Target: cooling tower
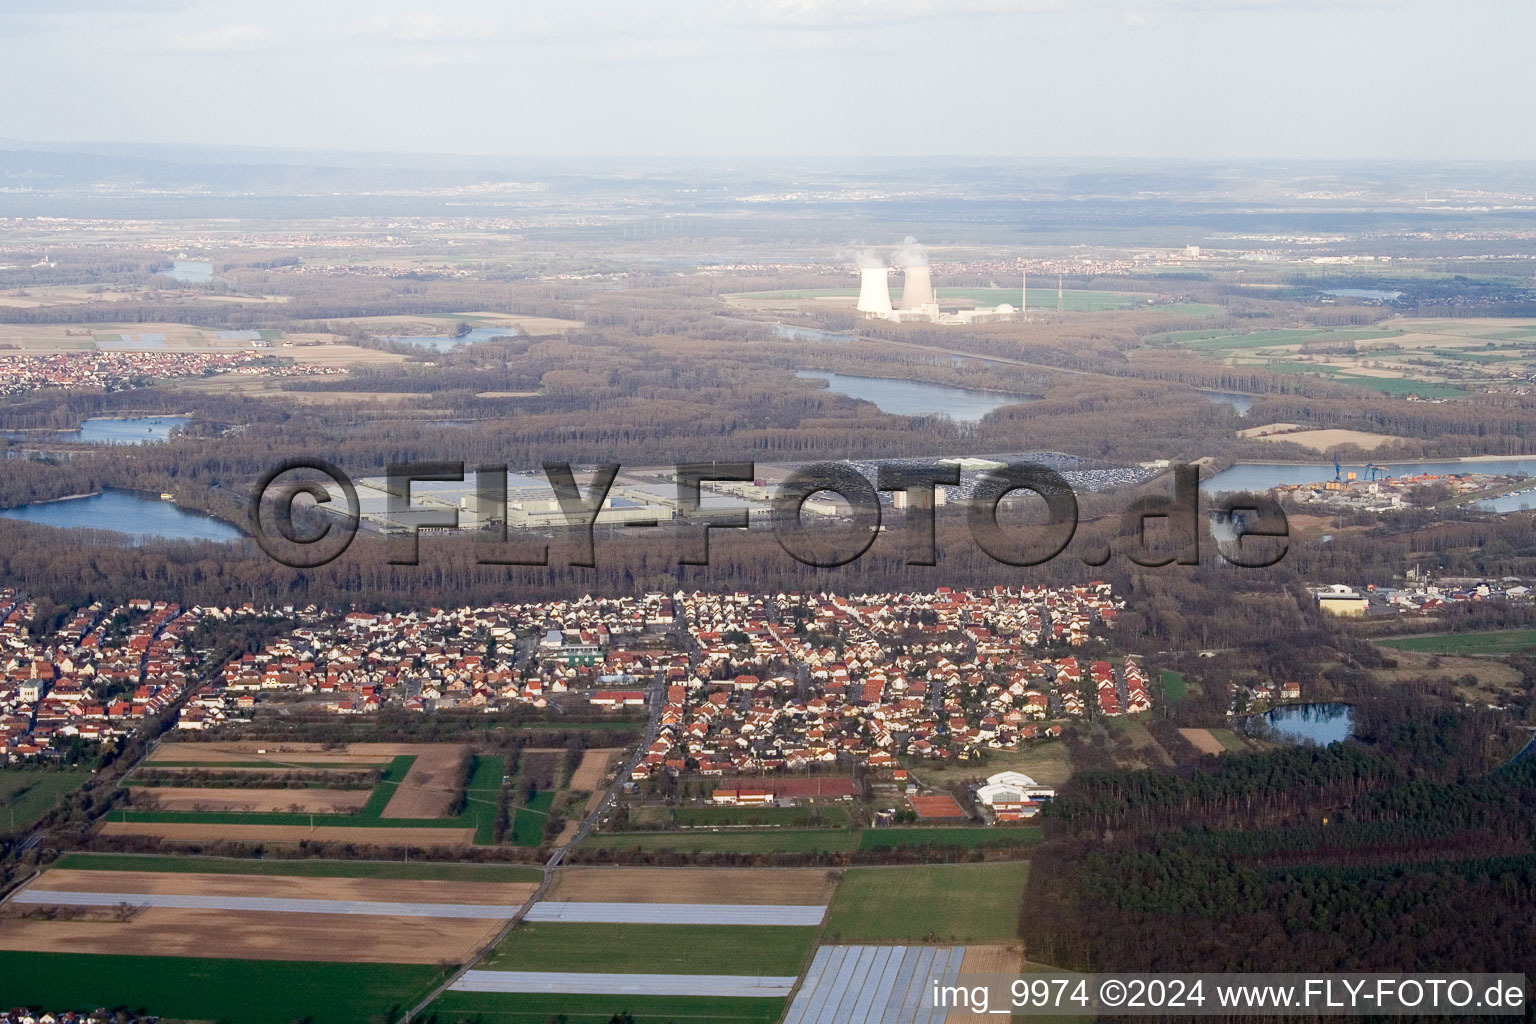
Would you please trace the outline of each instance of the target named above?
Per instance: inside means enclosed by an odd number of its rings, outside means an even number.
[[[936,304],[936,300],[931,283],[930,267],[926,265],[908,266],[904,268],[904,291],[900,308],[908,310],[918,309]]]
[[[858,312],[870,314],[890,313],[892,309],[888,280],[888,269],[882,266],[861,268],[861,283],[860,292],[856,308]]]

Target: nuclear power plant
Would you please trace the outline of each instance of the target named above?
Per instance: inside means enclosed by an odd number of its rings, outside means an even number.
[[[886,316],[893,312],[888,281],[889,269],[883,266],[865,266],[860,269],[861,279],[860,293],[856,308],[859,313],[877,317]]]
[[[902,248],[892,253],[889,260],[881,260],[876,253],[866,252],[859,259],[860,288],[855,310],[864,318],[900,322],[922,322],[942,324],[967,324],[1021,319],[1026,286],[1021,278],[1021,307],[1005,303],[995,307],[961,309],[946,313],[940,310],[926,253],[914,239],[908,238]],[[890,278],[892,269],[902,271],[902,296],[898,304],[891,301]]]

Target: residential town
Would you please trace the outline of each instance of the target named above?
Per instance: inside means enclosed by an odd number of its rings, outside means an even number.
[[[452,709],[495,712],[515,707],[656,716],[655,734],[632,773],[634,783],[667,775],[759,774],[841,763],[888,770],[904,757],[960,761],[1060,734],[1061,721],[1141,713],[1152,708],[1145,671],[1136,657],[1113,657],[1105,640],[1123,604],[1106,583],[1064,588],[1006,588],[864,595],[674,593],[392,613],[317,608],[181,607],[139,598],[117,609],[94,605],[78,610],[41,643],[30,632],[35,609],[25,596],[6,591],[0,601],[5,677],[0,690],[0,747],[12,759],[55,758],[73,741],[100,742],[130,733],[143,719],[177,707],[177,730],[236,730],[265,704],[349,717],[391,709],[425,713]],[[279,626],[274,636],[202,678],[187,637],[201,625],[198,646],[207,647],[223,623],[256,616]]]
[[[38,643],[28,632],[35,608],[24,596],[0,590],[0,644],[4,678],[0,680],[0,753],[13,760],[56,760],[83,744],[109,743],[133,732],[141,723],[171,709],[197,680],[194,656],[186,640],[202,619],[204,611],[141,599],[113,609],[96,604],[77,610],[46,642]]]
[[[97,388],[109,392],[128,390],[161,380],[228,373],[267,377],[285,377],[344,373],[341,369],[275,361],[271,356],[250,351],[223,352],[163,351],[84,351],[36,355],[0,355],[0,396],[16,395],[47,388]]]

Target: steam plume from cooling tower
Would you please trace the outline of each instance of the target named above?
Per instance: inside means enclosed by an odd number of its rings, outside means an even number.
[[[925,248],[912,236],[907,236],[904,241],[903,247],[894,252],[891,259],[892,264],[897,267],[906,268],[917,266],[927,267],[929,262]]]

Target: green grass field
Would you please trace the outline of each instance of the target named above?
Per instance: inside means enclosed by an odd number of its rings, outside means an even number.
[[[808,958],[818,930],[814,927],[699,925],[638,925],[534,922],[519,924],[481,967],[488,970],[569,971],[576,965],[592,965],[583,969],[622,973],[797,975]]]
[[[1208,730],[1213,737],[1224,746],[1227,751],[1243,752],[1252,749],[1249,744],[1230,729],[1222,728],[1213,728]]]
[[[202,769],[211,771],[228,768],[271,769],[275,766],[273,761],[192,761],[156,760],[152,762],[144,762],[143,767],[151,769],[172,768]],[[280,764],[284,768],[302,768],[340,772],[361,772],[373,769],[386,769],[390,764],[382,761],[376,764],[350,764],[340,767],[333,763],[285,761]]]
[[[1363,341],[1390,338],[1405,333],[1399,330],[1362,329],[1278,329],[1244,333],[1233,331],[1183,331],[1147,336],[1145,340],[1150,344],[1172,344],[1205,353],[1224,356],[1233,352],[1314,342],[1343,341]]]
[[[524,808],[518,808],[513,811],[510,833],[510,841],[514,846],[535,847],[541,845],[547,816]]]
[[[53,866],[63,869],[284,876],[502,882],[538,882],[544,877],[540,868],[514,865],[407,862],[291,860],[269,860],[70,852],[60,857]]]
[[[1422,398],[1444,398],[1467,397],[1473,393],[1462,388],[1447,384],[1415,381],[1401,378],[1384,378],[1355,376],[1340,374],[1336,379],[1342,382],[1359,386],[1385,394],[1395,396],[1415,395]]]
[[[124,1007],[176,1020],[255,1024],[308,1020],[316,1024],[365,1024],[396,1019],[402,1010],[427,994],[441,974],[431,965],[362,964],[0,952],[0,1006],[41,1006],[53,1011]]]
[[[62,796],[80,787],[92,775],[88,769],[78,768],[61,770],[45,769],[14,769],[0,770],[0,835],[24,831],[33,825],[55,805]]]
[[[1416,652],[1457,655],[1494,654],[1514,653],[1536,647],[1536,629],[1513,629],[1496,631],[1405,637],[1378,641],[1378,646]]]
[[[492,845],[495,839],[495,825],[500,803],[504,765],[504,759],[500,757],[486,757],[477,755],[466,787],[464,816],[470,818],[475,822],[476,834],[474,841],[476,845]]]
[[[1017,936],[1019,915],[1029,867],[1026,862],[848,869],[834,897],[824,928],[823,942],[882,942],[913,941],[986,943],[1013,941]]]
[[[1172,703],[1184,700],[1188,694],[1188,685],[1183,674],[1172,670],[1161,670],[1161,680],[1166,700]]]
[[[787,826],[825,825],[830,826],[838,825],[846,827],[850,821],[848,809],[837,805],[785,807],[680,807],[674,812],[677,823],[683,826],[739,825]]]
[[[1041,829],[1034,826],[1000,826],[996,827],[931,827],[870,829],[863,832],[860,837],[859,849],[864,851],[917,846],[963,846],[968,848],[1005,847],[1031,845],[1041,840]]]
[[[1047,741],[1018,749],[988,751],[983,761],[939,763],[922,760],[908,762],[908,766],[924,783],[940,785],[952,780],[988,775],[1006,770],[1016,770],[1029,776],[1042,785],[1059,786],[1070,778],[1074,770],[1067,745],[1061,742]]]
[[[1128,309],[1153,297],[1149,294],[1078,289],[1064,291],[1062,297],[1063,309],[1067,311],[1092,312]],[[971,302],[980,307],[991,307],[1004,303],[1018,307],[1020,303],[1020,288],[949,288],[941,287],[937,289],[940,302],[959,300]],[[1055,311],[1057,295],[1055,287],[1029,289],[1027,308]]]
[[[723,832],[627,832],[593,834],[581,844],[583,848],[611,849],[674,850],[681,852],[720,852],[743,853],[798,852],[850,852],[857,848],[858,833],[850,830],[823,829],[815,830],[776,829],[763,831]]]
[[[774,1024],[782,1013],[786,1000],[718,997],[665,997],[661,996],[510,994],[448,992],[432,1003],[426,1016],[440,1024],[479,1022],[483,1024],[544,1024],[562,1020],[571,1024],[607,1024],[616,1014],[628,1012],[637,1024]]]

